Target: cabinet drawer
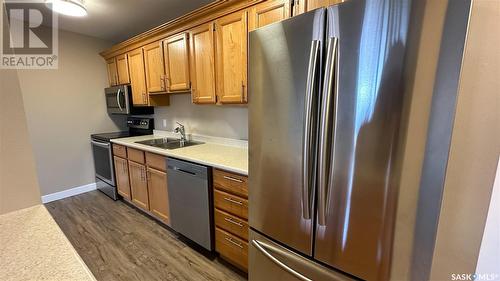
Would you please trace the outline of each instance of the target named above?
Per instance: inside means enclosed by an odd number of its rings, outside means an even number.
[[[229,194],[215,189],[214,192],[214,203],[215,207],[219,209],[244,219],[248,219],[248,200],[242,198],[234,195]]]
[[[216,240],[216,250],[221,256],[235,265],[248,272],[248,243],[238,238],[223,230],[216,228],[215,232]]]
[[[248,178],[245,176],[235,174],[220,170],[214,168],[213,176],[214,186],[219,189],[231,193],[247,198],[248,196]]]
[[[248,240],[248,225],[247,221],[241,219],[220,210],[215,209],[215,225],[220,228],[233,234],[245,240]]]
[[[145,155],[146,159],[146,163],[149,167],[162,171],[166,172],[166,157],[164,156],[148,152],[146,152]]]
[[[145,162],[144,152],[140,150],[135,149],[128,147],[127,149],[128,159],[137,163],[144,164]]]
[[[116,156],[123,158],[127,158],[127,151],[126,147],[121,145],[115,144],[113,144],[113,154]]]

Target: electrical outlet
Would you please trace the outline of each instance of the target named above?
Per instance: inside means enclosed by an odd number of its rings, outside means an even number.
[[[162,119],[162,123],[164,129],[165,128],[167,127],[167,120],[166,119]]]

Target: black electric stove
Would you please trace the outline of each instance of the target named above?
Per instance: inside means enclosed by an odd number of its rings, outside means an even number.
[[[123,138],[127,137],[153,134],[154,126],[154,118],[131,117],[127,117],[127,126],[130,131],[124,131],[107,133],[91,134],[91,141],[94,159],[96,182],[97,189],[101,191],[116,201],[118,198],[116,187],[113,156],[113,152],[111,143],[111,139]]]

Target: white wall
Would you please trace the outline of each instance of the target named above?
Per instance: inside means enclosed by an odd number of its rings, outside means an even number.
[[[226,105],[222,106],[210,105],[198,105],[192,104],[190,94],[179,94],[170,96],[170,105],[166,107],[155,107],[155,129],[171,131],[176,127],[175,121],[182,123],[186,128],[187,133],[206,135],[244,140],[248,140],[248,110],[246,106],[234,106]],[[162,119],[166,119],[167,123],[166,127],[163,126]]]
[[[99,56],[99,52],[111,46],[111,43],[95,38],[64,31],[59,32],[59,70],[23,70],[18,72],[23,96],[31,142],[33,146],[41,193],[45,195],[88,184],[94,182],[94,169],[90,143],[90,134],[94,133],[116,131],[119,126],[125,126],[125,119],[122,117],[110,119],[105,108],[104,88],[108,85],[105,61]]]

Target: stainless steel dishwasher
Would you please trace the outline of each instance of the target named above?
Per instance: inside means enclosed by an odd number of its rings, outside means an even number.
[[[171,227],[177,232],[195,242],[211,252],[214,248],[212,218],[212,203],[211,176],[211,168],[205,166],[192,163],[171,158],[167,158],[167,178],[169,193],[169,202]]]

